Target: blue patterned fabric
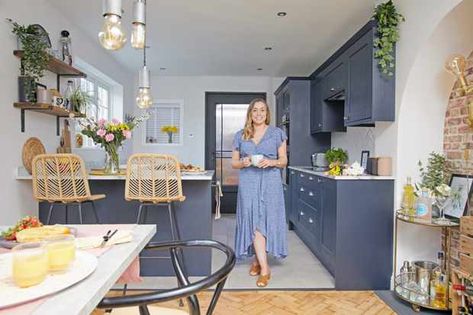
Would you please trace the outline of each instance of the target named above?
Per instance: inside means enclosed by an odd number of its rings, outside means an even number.
[[[236,216],[235,254],[239,258],[254,256],[253,242],[256,229],[266,237],[266,250],[268,254],[278,258],[283,258],[287,256],[286,222],[285,215],[285,207],[281,173],[280,169],[273,167],[264,169],[251,166],[247,168],[240,169]],[[269,125],[260,141],[257,145],[251,140],[242,140],[243,129],[235,134],[233,145],[233,149],[239,151],[241,158],[257,154],[262,154],[268,159],[278,159],[278,147],[288,138],[281,129]]]

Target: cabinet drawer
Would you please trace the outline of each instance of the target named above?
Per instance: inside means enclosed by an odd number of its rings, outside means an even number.
[[[299,202],[298,217],[298,223],[303,226],[303,227],[317,238],[320,239],[320,212],[314,208],[313,208],[304,202],[300,200]]]
[[[321,196],[320,192],[319,185],[315,183],[310,184],[312,185],[300,185],[299,192],[299,198],[306,203],[311,206],[317,209],[318,210],[320,210],[321,200]]]
[[[326,99],[344,90],[346,86],[346,80],[347,74],[346,67],[342,60],[337,60],[327,74],[323,81],[323,88],[322,99]]]

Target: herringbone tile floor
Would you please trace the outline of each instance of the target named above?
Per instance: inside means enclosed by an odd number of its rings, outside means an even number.
[[[268,291],[260,290],[248,291],[224,291],[221,296],[214,314],[220,315],[309,315],[341,314],[354,315],[386,315],[396,314],[393,310],[378,298],[373,292],[367,291],[286,291]],[[205,310],[211,299],[212,292],[204,292],[199,294],[199,300],[201,304],[202,310]],[[172,308],[178,308],[177,300],[160,304],[158,305]],[[95,311],[93,315],[104,314],[100,311]]]

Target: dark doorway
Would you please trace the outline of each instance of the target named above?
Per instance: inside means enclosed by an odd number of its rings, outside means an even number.
[[[205,163],[205,169],[216,170],[216,178],[222,185],[223,196],[221,200],[221,213],[235,213],[238,187],[238,171],[231,168],[232,145],[234,134],[244,126],[248,106],[251,101],[256,98],[261,98],[266,100],[266,93],[244,93],[206,92],[206,131],[205,150],[206,154]]]

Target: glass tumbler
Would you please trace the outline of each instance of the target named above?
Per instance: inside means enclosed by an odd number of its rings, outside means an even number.
[[[45,279],[48,272],[48,257],[44,246],[40,243],[25,243],[15,246],[12,250],[12,265],[13,279],[16,285],[22,288],[24,288],[39,284]]]
[[[57,236],[52,236],[45,239],[45,247],[47,254],[48,259],[49,271],[56,272],[60,271],[64,271],[68,269],[75,258],[76,248],[74,236],[70,235],[55,235]]]

